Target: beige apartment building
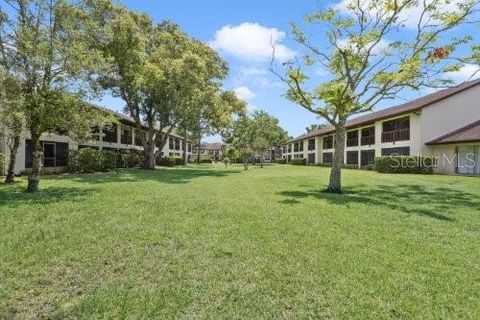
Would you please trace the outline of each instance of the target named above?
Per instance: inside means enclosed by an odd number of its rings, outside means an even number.
[[[375,157],[389,155],[416,155],[433,156],[437,158],[436,173],[452,174],[480,175],[480,80],[474,80],[455,87],[439,91],[401,105],[395,106],[352,119],[347,122],[345,158],[345,164],[360,167],[368,166],[374,162]],[[308,164],[328,164],[332,162],[334,149],[334,128],[330,126],[300,136],[284,144],[283,157],[288,161],[294,158],[306,158]]]
[[[45,134],[41,137],[43,148],[43,168],[47,171],[56,172],[64,170],[68,163],[68,154],[69,150],[76,150],[84,148],[93,148],[101,150],[119,151],[120,150],[144,150],[136,128],[135,121],[131,118],[122,114],[107,110],[117,116],[118,122],[107,127],[101,128],[101,134],[98,134],[98,138],[86,141],[77,141],[65,135],[49,134]],[[32,168],[33,156],[31,142],[28,132],[24,132],[21,137],[16,160],[15,173],[19,174]],[[167,142],[162,151],[162,156],[183,156],[183,137],[177,134],[174,129],[170,134]],[[5,135],[0,134],[0,151],[6,155],[7,161],[10,156]],[[187,140],[187,156],[190,158],[192,154],[192,141]],[[0,173],[5,172],[5,168],[0,168]]]

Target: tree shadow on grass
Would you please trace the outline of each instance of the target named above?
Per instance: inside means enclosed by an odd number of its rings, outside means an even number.
[[[63,201],[80,202],[101,191],[99,189],[79,187],[80,188],[62,187],[46,187],[37,193],[25,193],[22,187],[8,186],[2,186],[0,189],[0,207],[7,207],[14,208],[23,205],[47,205]]]
[[[120,170],[120,172],[77,175],[65,175],[58,178],[78,182],[92,184],[131,182],[151,181],[171,184],[185,184],[195,179],[206,177],[224,177],[232,174],[241,173],[241,170],[235,170],[227,169],[223,170],[213,169],[208,167],[202,168],[183,167],[179,168],[158,168],[155,170],[131,169]]]
[[[313,197],[324,200],[331,204],[348,206],[352,204],[358,203],[400,211],[410,214],[415,214],[440,220],[447,221],[455,221],[456,219],[452,216],[458,208],[469,208],[480,212],[480,200],[478,196],[465,192],[443,187],[428,189],[420,185],[379,185],[373,188],[362,185],[351,187],[344,188],[344,194],[333,194],[315,191],[288,191],[280,192],[279,194],[288,198],[281,201],[279,203],[294,205],[301,203],[300,200],[309,197]]]

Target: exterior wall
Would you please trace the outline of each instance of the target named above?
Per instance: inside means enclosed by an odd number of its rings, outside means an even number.
[[[480,86],[475,86],[458,94],[437,102],[433,105],[427,106],[422,110],[421,125],[421,142],[422,148],[421,152],[426,155],[432,155],[435,149],[424,144],[441,136],[465,126],[475,121],[480,119]]]
[[[421,119],[421,114],[417,113],[412,113],[381,120],[368,125],[347,130],[347,133],[353,131],[358,131],[358,146],[346,147],[344,156],[346,164],[347,156],[347,152],[352,151],[359,151],[359,168],[360,166],[360,152],[366,150],[375,150],[375,156],[380,156],[382,149],[386,148],[409,147],[411,155],[416,155],[420,153],[422,148],[421,139],[421,130],[422,126]],[[410,118],[410,139],[405,141],[401,141],[382,143],[382,139],[383,123],[392,120],[398,119],[408,117]],[[324,163],[323,156],[324,152],[334,153],[334,148],[327,149],[323,149],[323,138],[327,136],[333,135],[334,133],[313,137],[302,140],[304,147],[304,152],[294,152],[293,143],[288,143],[292,145],[292,152],[288,154],[288,146],[284,155],[285,160],[290,154],[292,158],[300,156],[304,158],[308,158],[308,140],[314,138],[316,141],[316,148],[315,152],[316,156],[315,163]],[[375,127],[375,144],[361,146],[361,130],[373,126]]]
[[[77,141],[67,136],[62,136],[54,134],[42,134],[41,140],[56,142],[63,142],[69,144],[69,150],[78,150],[79,145],[86,145],[90,147],[97,147],[100,149],[107,148],[123,150],[143,150],[143,147],[139,146],[135,146],[135,128],[127,126],[123,124],[117,124],[118,127],[117,132],[117,143],[104,142],[101,134],[99,140],[81,141]],[[24,132],[21,137],[15,165],[15,173],[18,174],[26,170],[25,165],[25,160],[26,140],[30,139],[30,135],[28,132]],[[121,133],[123,128],[128,128],[132,129],[132,144],[125,144],[121,143]],[[164,155],[168,155],[171,153],[183,154],[183,144],[180,142],[180,150],[169,150],[169,142],[168,139],[162,151]],[[62,168],[45,168],[45,170],[52,171],[57,171]],[[0,145],[5,144],[5,139],[0,139]],[[9,157],[8,150],[6,150],[7,160]],[[192,152],[187,152],[187,156],[191,156]],[[179,136],[174,138],[182,139]]]

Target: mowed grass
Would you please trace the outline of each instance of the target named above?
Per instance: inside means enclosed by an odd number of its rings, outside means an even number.
[[[329,169],[317,167],[271,166],[243,171],[241,167],[206,165],[152,171],[128,170],[118,173],[78,176],[47,177],[42,182],[43,192],[33,195],[21,193],[26,181],[14,186],[0,186],[0,318],[70,318],[135,319],[140,318],[235,319],[273,318],[298,319],[312,318],[403,319],[420,318],[427,319],[480,318],[480,178],[442,176],[386,175],[363,171],[344,170],[345,195],[333,195],[318,192],[327,184]]]

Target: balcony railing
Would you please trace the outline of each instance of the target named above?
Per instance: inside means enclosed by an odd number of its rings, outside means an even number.
[[[375,143],[375,136],[371,135],[373,136],[365,136],[361,137],[361,144],[362,146],[369,145],[374,145]]]
[[[410,128],[405,128],[407,129],[400,129],[389,131],[382,132],[382,142],[385,143],[390,142],[401,141],[410,140]]]

